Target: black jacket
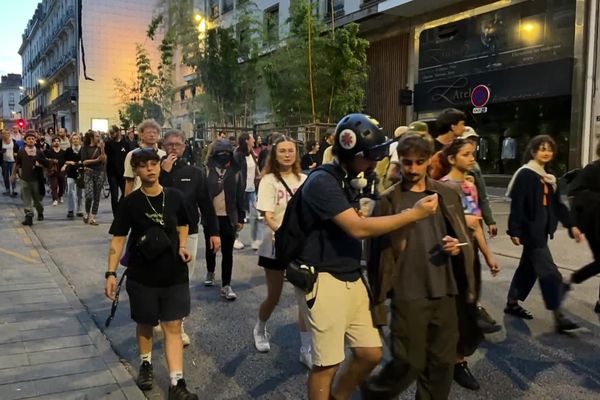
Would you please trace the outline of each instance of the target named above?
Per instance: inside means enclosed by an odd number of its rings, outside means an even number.
[[[590,243],[600,243],[600,160],[587,165],[580,173],[581,177],[578,177],[578,185],[573,191],[573,196],[572,209],[577,225],[586,236]]]
[[[172,187],[178,189],[182,192],[190,221],[189,234],[195,234],[199,232],[198,225],[201,216],[203,226],[207,236],[219,236],[218,222],[206,182],[206,174],[204,170],[187,164],[183,160],[178,160],[173,166],[172,170],[169,173],[162,169],[159,181],[164,187]]]
[[[239,170],[245,191],[246,184],[247,178],[247,171],[246,154],[239,150],[234,151],[234,160]]]
[[[233,227],[237,224],[243,224],[245,217],[245,182],[242,178],[240,170],[235,165],[231,165],[227,170],[224,176],[223,185],[223,189],[225,193],[225,201],[227,214]],[[218,175],[216,171],[214,162],[210,161],[207,167],[207,182],[208,190],[211,201],[220,193],[220,188],[218,182]]]
[[[549,201],[548,207],[543,207],[544,199],[544,185],[539,174],[529,169],[523,169],[518,174],[514,182],[510,195],[512,200],[508,224],[508,235],[512,237],[518,237],[523,245],[536,248],[546,246],[548,237],[552,238],[557,228],[559,220],[567,228],[573,227],[574,223],[569,210],[561,200],[558,188],[554,192],[550,186]],[[546,220],[544,208],[548,211]]]
[[[105,153],[107,157],[106,164],[106,169],[107,175],[111,176],[115,176],[123,178],[124,170],[124,165],[125,159],[129,151],[134,150],[129,147],[129,142],[124,139],[120,139],[122,141],[108,140],[105,145]]]

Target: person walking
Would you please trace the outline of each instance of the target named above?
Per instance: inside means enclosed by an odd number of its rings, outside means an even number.
[[[254,136],[250,133],[242,133],[238,138],[238,146],[234,154],[234,159],[240,170],[241,176],[245,186],[245,211],[251,231],[251,248],[257,251],[260,244],[260,237],[258,217],[258,213],[256,207],[256,195],[260,178],[260,173],[257,161],[252,150],[254,146]],[[241,240],[237,239],[234,244],[234,248],[241,249],[245,247]]]
[[[198,396],[188,390],[183,373],[184,360],[182,338],[182,320],[190,314],[190,294],[187,264],[191,257],[186,247],[189,222],[183,197],[178,190],[163,187],[159,184],[160,170],[160,157],[154,149],[137,149],[131,158],[131,166],[142,183],[142,188],[134,191],[121,202],[109,231],[113,236],[110,246],[105,286],[105,295],[114,302],[117,285],[117,268],[129,233],[136,245],[131,252],[127,270],[126,288],[129,298],[132,319],[136,322],[136,333],[140,362],[137,384],[144,391],[152,389],[154,377],[152,362],[153,338],[153,327],[160,323],[165,337],[165,352],[170,380],[168,400],[197,400]]]
[[[307,174],[319,165],[318,162],[319,143],[313,140],[309,140],[306,145],[307,153],[302,156],[301,163],[301,167],[303,171]]]
[[[269,336],[266,325],[280,299],[283,287],[285,266],[276,260],[274,242],[275,231],[279,229],[289,200],[306,179],[306,175],[302,174],[298,157],[297,146],[293,139],[283,136],[278,136],[274,141],[264,171],[258,193],[257,208],[263,214],[266,227],[263,239],[258,251],[258,265],[264,268],[267,287],[267,297],[259,306],[258,319],[253,331],[255,347],[260,352],[266,352],[270,350]],[[300,354],[300,362],[310,369],[312,366],[310,336],[307,330],[305,316],[298,310],[298,317],[301,341]]]
[[[42,195],[40,191],[40,185],[43,189],[43,167],[49,167],[49,163],[42,150],[36,148],[36,135],[34,131],[30,130],[25,135],[25,146],[18,152],[15,163],[15,167],[12,173],[11,178],[12,183],[16,181],[17,175],[20,179],[21,189],[21,196],[24,206],[25,218],[22,222],[23,225],[30,226],[33,224],[33,207],[37,212],[37,221],[44,221],[44,209],[41,203]]]
[[[143,149],[155,149],[161,159],[166,156],[166,152],[163,150],[158,148],[158,142],[161,130],[160,126],[154,119],[146,119],[139,124],[137,129],[140,134],[140,142],[139,147]],[[141,187],[141,181],[136,176],[134,171],[131,166],[131,157],[136,148],[130,147],[131,150],[127,153],[124,163],[124,171],[123,175],[125,179],[125,187],[124,196],[126,196],[134,190]],[[131,147],[131,143],[138,143],[130,140],[129,144]]]
[[[71,146],[70,139],[68,135],[67,130],[64,128],[59,128],[58,133],[58,137],[60,141],[60,146],[61,150],[65,151]]]
[[[361,217],[355,207],[357,198],[360,194],[361,173],[369,174],[374,170],[376,163],[389,154],[389,144],[377,120],[362,114],[351,114],[342,118],[336,127],[333,148],[335,161],[310,174],[299,193],[300,197],[298,208],[294,213],[300,213],[304,221],[306,238],[301,251],[295,262],[313,268],[315,281],[312,290],[308,293],[296,286],[297,299],[302,311],[306,316],[312,344],[312,366],[308,381],[308,397],[312,400],[349,399],[356,388],[369,374],[381,360],[383,355],[382,344],[378,330],[373,325],[367,288],[361,276],[362,240],[371,237],[380,236],[427,217],[435,212],[438,204],[436,195],[428,196],[420,200],[410,209],[399,214],[383,217]],[[350,346],[352,351],[344,366],[340,366],[346,357],[345,344]]]
[[[511,197],[511,205],[507,232],[515,246],[524,246],[518,267],[514,274],[507,297],[504,313],[523,319],[532,319],[533,315],[517,302],[526,300],[537,279],[539,281],[543,299],[547,309],[552,311],[557,332],[566,333],[577,331],[580,327],[566,316],[561,306],[565,290],[562,277],[553,259],[548,246],[548,237],[552,238],[559,221],[569,230],[569,234],[579,243],[582,239],[582,234],[575,224],[566,205],[562,203],[556,177],[549,173],[549,164],[557,156],[557,147],[554,139],[547,135],[538,135],[529,142],[524,159],[525,164],[515,172],[507,189],[507,195]]]
[[[219,233],[221,241],[221,251],[222,255],[221,268],[221,296],[229,301],[237,300],[237,294],[232,290],[231,283],[233,264],[233,251],[236,234],[244,227],[245,205],[244,180],[238,166],[234,161],[233,147],[228,140],[217,140],[212,149],[212,153],[207,166],[207,183],[208,191],[218,219]],[[206,248],[207,275],[204,282],[205,286],[213,286],[216,266],[216,255],[212,247],[211,238],[205,230]]]
[[[125,180],[124,173],[125,159],[129,151],[132,150],[127,142],[123,139],[121,131],[117,126],[112,126],[109,132],[110,138],[105,144],[106,164],[106,175],[110,189],[111,205],[111,209],[114,217],[116,212],[118,203],[124,196],[125,188]]]
[[[15,197],[17,196],[16,187],[16,182],[11,182],[11,176],[15,166],[15,162],[19,149],[18,145],[15,139],[12,138],[9,130],[2,130],[2,146],[1,159],[2,175],[5,188],[3,195]]]
[[[65,178],[62,167],[64,166],[65,160],[65,152],[61,147],[61,142],[59,137],[52,138],[52,145],[45,153],[46,158],[50,161],[50,167],[48,170],[48,175],[50,186],[53,206],[57,206],[59,202],[63,204],[63,197],[65,190]]]
[[[576,223],[585,235],[593,255],[594,261],[574,272],[569,279],[568,289],[573,284],[579,284],[600,273],[600,159],[589,163],[580,173],[581,177],[577,178],[579,182],[572,194],[573,195],[572,208]],[[600,293],[594,309],[595,313],[600,313]],[[596,148],[596,155],[600,158],[600,141]]]
[[[438,135],[435,139],[434,144],[434,152],[442,151],[443,147],[451,143],[455,139],[461,137],[465,131],[466,116],[464,112],[453,108],[443,109],[436,119],[436,124]]]
[[[83,179],[84,179],[83,165],[80,158],[81,144],[81,138],[77,133],[70,136],[71,146],[65,152],[65,163],[62,168],[67,178],[67,219],[73,219],[75,211],[77,217],[83,217],[82,208],[83,191],[84,187]]]
[[[99,133],[89,130],[84,137],[84,144],[80,155],[82,163],[84,167],[85,197],[85,214],[82,219],[84,223],[95,226],[99,225],[96,220],[96,216],[98,212],[101,193],[103,181],[104,165],[106,161],[106,155],[104,152],[104,144],[101,139]]]
[[[416,399],[447,399],[450,391],[459,336],[459,322],[457,303],[461,297],[474,304],[474,253],[459,194],[450,185],[429,178],[428,173],[433,153],[433,144],[416,134],[407,134],[398,142],[397,151],[401,183],[393,187],[383,195],[374,215],[396,215],[403,212],[432,193],[436,193],[440,200],[440,207],[436,212],[370,243],[371,256],[368,261],[369,280],[373,289],[374,303],[372,308],[374,323],[379,326],[388,325],[386,301],[391,297],[391,348],[392,358],[377,375],[368,380],[362,388],[363,399],[394,399],[417,380]]]
[[[178,189],[182,192],[190,221],[188,235],[187,248],[191,256],[188,266],[190,284],[191,284],[196,266],[199,230],[198,226],[201,221],[210,246],[210,250],[215,254],[220,250],[221,244],[217,217],[211,200],[206,182],[206,172],[202,169],[188,164],[183,158],[186,149],[185,136],[180,130],[173,129],[166,132],[164,139],[164,146],[168,154],[161,164],[161,173],[160,182],[163,187],[172,187]],[[182,339],[185,347],[190,344],[190,339],[182,325]]]

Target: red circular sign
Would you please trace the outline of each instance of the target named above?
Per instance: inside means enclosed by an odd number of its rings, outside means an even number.
[[[491,95],[490,89],[485,85],[478,85],[472,90],[471,95],[471,101],[473,106],[479,108],[483,107],[489,102]]]

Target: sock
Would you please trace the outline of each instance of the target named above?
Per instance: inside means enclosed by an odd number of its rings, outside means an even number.
[[[170,375],[171,384],[172,386],[176,386],[178,381],[183,378],[183,372],[181,371],[177,371],[175,372],[171,372]]]
[[[266,321],[264,321],[258,320],[255,326],[256,330],[259,332],[265,332],[266,330]]]
[[[309,332],[302,332],[301,330],[300,334],[301,344],[301,349],[308,350],[311,348],[312,341],[311,340],[311,336]]]
[[[152,353],[150,352],[151,353],[141,354],[140,355],[140,364],[144,362],[144,361],[148,361],[151,365],[152,361]]]

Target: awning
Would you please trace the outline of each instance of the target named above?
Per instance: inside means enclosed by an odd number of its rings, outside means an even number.
[[[404,17],[412,17],[460,3],[465,2],[462,0],[389,0],[379,3],[377,9],[379,13],[393,14],[394,15]]]

